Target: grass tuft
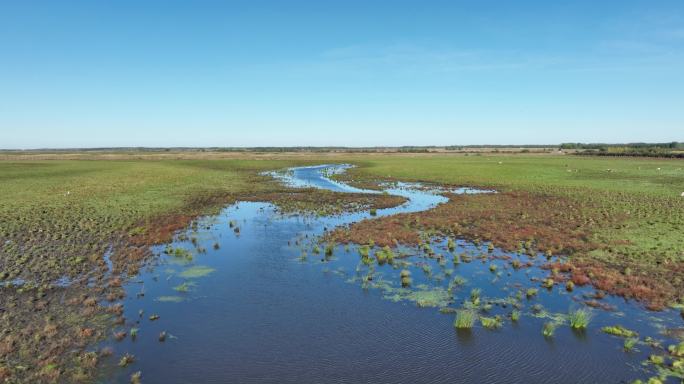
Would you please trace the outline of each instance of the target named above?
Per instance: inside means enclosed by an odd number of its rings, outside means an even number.
[[[639,339],[635,337],[633,338],[629,338],[625,339],[623,346],[624,350],[627,352],[628,352],[632,351],[638,342],[640,340]]]
[[[502,319],[500,316],[492,317],[487,317],[481,316],[480,319],[482,326],[488,329],[497,329],[502,327],[503,323]]]
[[[470,310],[457,310],[455,319],[453,324],[455,328],[460,329],[469,329],[473,327],[475,321],[477,316],[474,311]]]
[[[542,334],[546,337],[553,337],[553,336],[558,325],[557,323],[553,322],[545,322],[542,328]]]
[[[470,293],[470,299],[471,303],[475,305],[479,305],[480,301],[480,296],[481,290],[478,288],[473,288]]]
[[[593,316],[591,312],[585,308],[581,308],[574,311],[571,311],[568,316],[568,320],[570,324],[571,328],[579,330],[586,329],[591,320]]]

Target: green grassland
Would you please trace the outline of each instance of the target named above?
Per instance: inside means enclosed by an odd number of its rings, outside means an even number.
[[[263,190],[269,186],[256,174],[260,171],[290,165],[286,162],[224,160],[220,161],[199,160],[155,161],[149,160],[127,161],[94,161],[54,161],[0,162],[0,249],[4,255],[0,260],[0,272],[7,278],[20,277],[29,279],[40,277],[58,278],[61,273],[67,275],[86,271],[88,258],[95,254],[99,256],[116,240],[128,233],[133,234],[146,230],[143,224],[160,216],[173,214],[194,215],[206,213],[238,194]],[[20,260],[8,260],[9,255],[17,256]]]

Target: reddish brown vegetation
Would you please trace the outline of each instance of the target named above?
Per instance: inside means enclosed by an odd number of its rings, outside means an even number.
[[[606,292],[646,302],[648,309],[661,309],[670,301],[678,299],[684,287],[674,285],[674,276],[684,275],[684,263],[674,264],[663,272],[662,268],[645,270],[643,265],[633,267],[639,274],[624,274],[626,260],[611,265],[588,256],[588,252],[603,246],[592,241],[592,234],[599,229],[619,223],[625,217],[617,216],[606,216],[599,222],[589,218],[587,211],[595,208],[578,204],[566,198],[523,192],[505,192],[494,194],[472,195],[449,195],[450,201],[428,211],[365,220],[345,228],[338,229],[328,234],[329,239],[343,243],[367,244],[372,240],[377,245],[383,246],[398,243],[417,245],[420,241],[419,233],[423,231],[436,231],[441,234],[469,239],[490,241],[498,247],[508,251],[538,251],[572,256],[568,262],[549,264],[544,268],[563,273],[552,278],[557,281],[569,279],[577,286],[592,284],[597,288]]]
[[[568,253],[592,248],[589,239],[591,232],[590,227],[576,219],[581,216],[578,208],[564,199],[521,192],[509,192],[493,194],[471,195],[448,195],[450,201],[429,211],[398,215],[371,220],[367,220],[354,224],[347,230],[334,231],[333,237],[340,242],[349,242],[364,243],[371,237],[378,245],[392,245],[395,241],[408,244],[417,244],[419,240],[417,231],[436,230],[446,234],[467,238],[491,241],[497,246],[512,251],[518,249],[521,243],[531,241],[538,250]]]
[[[649,310],[663,310],[668,303],[679,298],[684,288],[676,285],[673,277],[684,275],[684,263],[673,264],[667,271],[654,269],[642,270],[637,273],[625,273],[625,265],[609,265],[580,256],[574,261],[573,280],[580,277],[584,283],[588,280],[597,288],[608,293],[645,302]]]
[[[8,368],[0,366],[0,381],[4,381],[10,378],[10,372]]]

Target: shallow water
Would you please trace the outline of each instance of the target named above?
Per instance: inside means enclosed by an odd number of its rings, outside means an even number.
[[[615,311],[593,310],[594,318],[586,332],[573,332],[566,324],[559,327],[552,339],[541,336],[542,324],[555,314],[579,307],[591,288],[580,288],[569,294],[559,285],[548,291],[530,279],[546,277],[549,272],[533,267],[514,270],[504,258],[514,257],[538,265],[546,259],[541,256],[532,258],[500,251],[487,252],[487,246],[458,240],[454,252],[448,252],[445,239],[432,239],[431,248],[444,256],[445,265],[415,249],[394,250],[410,255],[396,260],[395,265],[363,265],[355,247],[336,247],[332,257],[313,253],[317,236],[334,227],[371,217],[368,211],[332,217],[284,216],[268,203],[241,202],[224,209],[218,216],[204,218],[179,236],[171,246],[192,251],[193,259],[163,254],[164,247],[159,247],[160,258],[127,286],[126,329],[139,328],[137,339],[113,343],[117,356],[126,352],[136,355],[136,362],[125,369],[117,369],[110,381],[128,383],[131,372],[142,371],[143,383],[321,382],[438,383],[444,382],[505,383],[617,383],[650,376],[641,364],[653,350],[642,343],[635,352],[623,352],[623,339],[601,333],[600,326],[619,324],[639,332],[642,340],[646,336],[668,340],[659,334],[660,327],[683,325],[675,311],[651,313],[613,296],[601,300],[616,307]],[[509,315],[512,301],[503,300],[532,285],[540,289],[536,298],[522,299],[521,318],[516,324],[507,319],[500,330],[487,330],[478,324],[470,331],[456,331],[452,325],[454,314],[441,314],[438,307],[419,308],[415,301],[417,291],[436,293],[445,306],[458,309],[469,297],[471,288],[481,288],[482,302],[493,302],[488,316]],[[410,201],[398,207],[378,210],[377,216],[429,209],[447,200],[438,191],[407,184],[387,186],[387,192],[404,196]],[[297,168],[277,176],[291,185],[310,186],[345,192],[362,191],[325,178],[331,166]],[[400,288],[399,273],[402,268],[410,269],[414,283],[410,289]],[[468,281],[448,294],[449,282],[457,275]],[[453,265],[453,254],[470,254],[473,260]],[[164,343],[157,340],[162,330],[169,335]],[[496,264],[498,273],[490,272],[489,265]],[[543,310],[535,315],[535,304],[543,306]],[[155,321],[148,320],[153,313],[161,317]],[[455,192],[474,193],[483,191],[464,190]],[[370,272],[374,279],[365,281]]]

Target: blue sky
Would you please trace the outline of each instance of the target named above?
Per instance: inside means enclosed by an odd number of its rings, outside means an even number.
[[[189,1],[183,0],[41,1],[0,1],[0,148],[136,146],[224,146],[528,144],[571,142],[684,141],[684,1],[579,0],[575,1],[409,1],[337,0],[323,1]]]

